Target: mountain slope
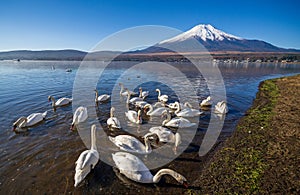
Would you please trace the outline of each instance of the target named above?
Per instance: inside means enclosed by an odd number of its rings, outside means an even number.
[[[229,34],[217,29],[210,25],[200,24],[187,31],[172,38],[167,40],[162,41],[153,47],[145,50],[148,51],[158,51],[162,52],[165,48],[169,48],[170,50],[174,50],[174,48],[181,50],[190,51],[195,51],[194,41],[197,41],[205,47],[205,48],[199,50],[204,52],[206,48],[209,52],[218,51],[229,51],[252,52],[299,52],[299,50],[293,49],[286,49],[277,47],[269,43],[259,40],[251,40],[245,39]]]

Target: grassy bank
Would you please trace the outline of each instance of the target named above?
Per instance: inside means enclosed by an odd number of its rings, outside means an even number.
[[[236,130],[232,136],[225,142],[224,147],[218,151],[202,172],[200,177],[193,184],[199,186],[201,190],[189,190],[188,194],[236,194],[255,194],[268,193],[291,194],[300,194],[300,173],[299,169],[300,159],[300,127],[299,123],[300,115],[300,97],[300,75],[291,77],[265,81],[259,85],[260,87],[253,105],[247,112],[245,117],[240,121]]]

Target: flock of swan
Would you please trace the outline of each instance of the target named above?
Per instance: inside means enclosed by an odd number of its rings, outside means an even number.
[[[121,90],[119,95],[127,97],[126,103],[137,107],[139,111],[129,110],[124,114],[131,123],[138,124],[143,124],[142,112],[149,116],[161,116],[167,118],[163,121],[161,126],[151,127],[148,132],[143,136],[144,143],[132,135],[118,135],[114,137],[108,136],[109,140],[123,152],[112,153],[112,158],[116,166],[119,170],[121,174],[134,181],[142,183],[157,183],[163,175],[167,174],[171,176],[180,183],[187,186],[187,181],[184,176],[171,169],[161,169],[154,176],[149,170],[143,162],[143,161],[133,154],[148,154],[152,152],[151,141],[155,139],[160,142],[174,143],[173,151],[176,153],[177,148],[181,142],[180,134],[169,129],[168,127],[181,128],[191,127],[198,124],[190,122],[187,118],[200,116],[202,113],[199,109],[195,109],[187,102],[184,104],[178,102],[167,104],[169,98],[168,95],[162,95],[160,90],[156,89],[158,101],[154,105],[150,104],[145,100],[149,94],[149,91],[144,91],[139,87],[139,94],[129,90],[120,82]],[[74,178],[75,182],[74,186],[77,187],[97,164],[99,160],[99,155],[96,144],[96,125],[91,125],[91,148],[82,152],[75,163],[76,165]],[[13,130],[16,132],[22,132],[26,131],[28,127],[31,127],[46,119],[47,111],[43,113],[35,113],[31,114],[27,117],[20,117],[17,121],[13,123]],[[87,107],[80,106],[75,111],[70,129],[73,130],[77,124],[84,122],[88,117]],[[111,130],[118,129],[122,129],[120,121],[114,116],[115,108],[111,107],[110,112],[110,116],[107,120],[107,125]],[[61,98],[56,101],[54,97],[49,96],[47,100],[52,101],[53,108],[68,105],[72,103],[72,98]],[[216,113],[224,114],[228,112],[228,108],[225,101],[221,101],[216,104],[214,109]],[[108,94],[99,95],[97,90],[95,90],[96,95],[95,102],[105,103],[111,98]],[[210,96],[200,103],[200,107],[205,107],[212,106],[212,101]],[[171,113],[175,114],[176,118],[172,118]],[[134,95],[140,95],[137,97],[130,98]]]

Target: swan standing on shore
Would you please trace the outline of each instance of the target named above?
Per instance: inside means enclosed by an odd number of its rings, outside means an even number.
[[[175,153],[176,153],[178,145],[181,143],[181,137],[179,133],[177,131],[175,134],[170,130],[166,128],[161,126],[156,126],[158,127],[153,127],[148,130],[152,133],[148,133],[143,137],[149,136],[153,134],[156,134],[158,137],[160,142],[174,143],[175,145],[173,149]]]
[[[211,96],[208,96],[207,98],[203,100],[200,104],[201,107],[208,107],[212,105]]]
[[[199,116],[203,113],[198,110],[190,108],[186,108],[182,110],[181,111],[181,107],[179,103],[180,102],[175,102],[177,109],[175,112],[176,115],[180,117],[192,117]]]
[[[111,107],[110,112],[110,117],[111,118],[107,119],[107,125],[111,128],[121,129],[120,121],[114,116],[114,114],[115,108],[113,107]]]
[[[26,117],[20,117],[17,121],[13,123],[13,131],[18,132],[23,132],[28,130],[26,129],[21,129],[24,128],[29,127],[35,125],[44,120],[47,114],[47,111],[43,112],[45,113],[33,113]]]
[[[120,88],[121,86],[120,95],[123,96],[128,96],[128,90],[127,92],[126,89],[124,92],[124,88],[125,89],[123,83],[119,83]],[[133,95],[137,95],[137,93],[132,91],[129,91],[130,94]]]
[[[141,154],[148,154],[152,152],[152,150],[148,136],[146,136],[144,137],[144,141],[145,145],[142,143],[136,138],[132,136],[128,135],[119,135],[115,137],[113,137],[109,136],[109,140],[122,150],[124,151]]]
[[[72,126],[71,124],[70,130],[74,130],[74,126],[85,121],[88,118],[87,109],[88,108],[84,107],[81,106],[77,108],[73,116]]]
[[[228,108],[226,102],[224,101],[220,101],[222,102],[218,102],[216,106],[215,104],[215,111],[216,113],[225,114],[228,112]]]
[[[161,95],[161,93],[160,89],[156,89],[156,92],[158,92],[158,100],[165,103],[168,101],[168,96],[166,95]]]
[[[56,101],[54,97],[52,96],[48,96],[48,101],[52,101],[52,105],[54,108],[57,107],[64,106],[69,104],[73,101],[72,100],[71,98],[64,98],[66,97],[61,98]]]
[[[98,103],[99,102],[103,102],[107,101],[110,97],[110,95],[106,94],[101,95],[99,96],[98,92],[96,89],[94,90],[96,94],[95,98],[95,102]]]
[[[175,118],[171,119],[171,116],[169,112],[168,111],[164,111],[162,116],[167,115],[167,119],[162,122],[162,126],[172,127],[179,128],[186,128],[191,127],[196,125],[196,123],[192,123],[188,120],[184,118],[180,117],[179,118]]]
[[[158,183],[163,175],[168,175],[172,176],[175,180],[186,187],[188,187],[186,178],[180,174],[170,169],[162,169],[160,170],[153,176],[149,169],[146,166],[138,157],[129,153],[123,152],[118,152],[113,154],[112,153],[113,162],[114,160],[116,166],[119,170],[121,174],[125,175],[128,178],[134,181],[142,183]]]
[[[146,113],[146,115],[151,116],[161,116],[164,111],[168,109],[164,107],[155,108],[157,109],[154,110],[152,105],[151,104],[147,104],[144,106],[144,110],[146,110],[148,107],[149,109]]]
[[[142,124],[141,110],[138,111],[138,112],[131,110],[130,110],[126,112],[125,113],[126,116],[129,120],[130,121],[137,124]]]
[[[99,160],[99,154],[97,150],[96,143],[96,125],[92,125],[91,128],[91,148],[90,150],[86,150],[80,154],[79,158],[78,159],[75,163],[76,164],[75,171],[76,171],[75,174],[74,178],[75,182],[74,187],[77,187],[80,182],[86,177],[91,170],[92,168],[93,170]]]

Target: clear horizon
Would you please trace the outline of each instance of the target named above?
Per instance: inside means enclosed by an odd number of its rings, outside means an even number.
[[[0,23],[1,21],[0,51],[23,50],[49,50],[72,49],[84,51],[88,51],[100,41],[106,37],[114,33],[124,29],[142,25],[162,25],[178,29],[182,31],[186,31],[199,24],[211,24],[216,28],[233,35],[247,39],[256,39],[265,41],[278,47],[287,48],[300,49],[300,17],[298,13],[298,8],[300,3],[295,0],[277,1],[260,1],[256,0],[247,2],[235,1],[215,1],[211,2],[191,0],[186,2],[180,1],[161,1],[155,0],[150,2],[133,0],[124,2],[122,1],[98,1],[94,0],[86,1],[61,1],[57,0],[47,1],[30,0],[24,1],[11,0],[11,1],[0,1]]]

